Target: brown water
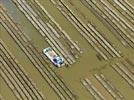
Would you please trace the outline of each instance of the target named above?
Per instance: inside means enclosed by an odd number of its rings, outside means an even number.
[[[83,39],[79,32],[75,29],[71,23],[67,21],[51,2],[48,0],[39,0],[40,2],[46,9],[54,18],[60,25],[69,35],[74,41],[78,41],[79,45],[84,51],[84,52],[75,64],[74,64],[69,68],[54,69],[58,75],[62,78],[67,85],[73,92],[73,93],[77,95],[78,99],[79,100],[93,100],[93,97],[89,94],[91,93],[87,92],[80,82],[80,80],[86,77],[88,77],[94,74],[94,73],[98,73],[102,72],[103,74],[107,76],[107,78],[111,80],[111,81],[118,89],[125,96],[126,100],[133,100],[134,96],[134,90],[132,90],[124,80],[109,66],[109,64],[120,60],[124,58],[116,59],[112,59],[109,61],[99,61],[96,56],[96,53],[92,47],[88,44],[86,40]],[[59,99],[52,89],[49,86],[30,62],[23,52],[20,49],[17,45],[2,26],[1,25],[0,38],[6,43],[10,50],[24,68],[28,74],[36,84],[39,89],[47,98],[47,100],[59,100]],[[106,27],[85,7],[81,4],[79,0],[72,0],[73,5],[75,6],[71,6],[68,1],[72,1],[70,0],[64,0],[75,13],[77,15],[81,18],[83,22],[87,23],[87,21],[89,21],[93,23],[101,33],[105,34],[106,37],[113,43],[115,47],[122,52],[124,57],[126,57],[130,59],[134,59],[134,50],[130,48],[125,48]],[[48,46],[48,45],[38,32],[26,18],[17,8],[11,1],[12,0],[2,0],[2,4],[4,5],[8,12],[14,19],[16,23],[20,25],[21,29],[32,39],[32,43],[36,46],[39,51],[42,52],[42,49]],[[15,98],[11,91],[6,85],[2,79],[0,79],[0,93],[5,99],[6,100],[15,100]],[[81,14],[85,15],[86,19],[85,20]],[[134,4],[132,0],[129,1],[133,4]],[[75,9],[77,8],[78,10]]]

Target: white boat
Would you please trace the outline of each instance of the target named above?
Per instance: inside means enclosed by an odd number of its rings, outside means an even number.
[[[54,50],[50,47],[43,49],[43,53],[49,58],[52,63],[58,67],[61,67],[65,65],[64,60],[62,57],[58,56]]]

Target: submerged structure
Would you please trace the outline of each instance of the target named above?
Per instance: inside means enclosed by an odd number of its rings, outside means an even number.
[[[134,98],[134,0],[0,0],[0,100],[133,100]]]

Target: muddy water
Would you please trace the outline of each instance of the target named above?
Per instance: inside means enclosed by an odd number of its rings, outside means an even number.
[[[80,80],[93,74],[102,72],[105,76],[106,75],[128,100],[132,100],[134,91],[130,88],[126,82],[114,71],[110,68],[109,64],[120,60],[124,58],[116,59],[112,59],[109,61],[99,61],[96,56],[96,52],[93,49],[82,37],[78,31],[74,28],[72,24],[65,19],[57,9],[53,5],[49,0],[38,0],[55,19],[60,25],[70,36],[74,41],[78,41],[79,46],[83,49],[84,52],[80,57],[75,64],[74,64],[69,68],[54,69],[58,75],[62,78],[67,85],[73,92],[79,100],[92,100],[93,98],[83,87],[80,82]],[[20,49],[8,34],[2,26],[1,25],[1,29],[0,36],[2,39],[7,45],[11,51],[13,53],[20,63],[24,68],[28,74],[30,78],[34,81],[39,89],[48,99],[49,100],[60,100],[57,96],[38,72],[30,62],[23,52]],[[105,35],[114,45],[117,49],[121,51],[123,56],[127,57],[130,59],[134,59],[134,50],[126,48],[113,36],[111,31],[110,31],[85,7],[81,4],[79,0],[72,0],[73,7],[68,1],[72,1],[70,0],[65,0],[69,7],[73,10],[75,14],[81,18],[83,22],[87,23],[87,21],[89,21],[93,23],[101,33]],[[40,52],[42,52],[42,49],[49,46],[39,33],[26,18],[17,8],[11,1],[12,0],[2,0],[2,4],[4,5],[7,10],[8,13],[12,16],[15,21],[27,35],[31,38],[31,42],[35,45]],[[1,78],[2,82],[1,80],[0,90],[4,90],[8,92],[4,92],[0,91],[0,92],[6,100],[11,100],[10,97],[12,97],[12,100],[16,100],[12,93],[10,96],[11,90],[6,87],[4,82]],[[86,16],[86,20],[83,16],[82,15]]]

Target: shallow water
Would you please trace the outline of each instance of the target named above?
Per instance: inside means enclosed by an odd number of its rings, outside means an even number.
[[[93,98],[85,89],[80,82],[80,80],[86,77],[89,77],[95,73],[100,73],[100,72],[107,76],[118,89],[125,96],[126,100],[131,100],[134,98],[133,96],[134,92],[122,78],[114,71],[112,69],[109,64],[116,62],[124,58],[116,59],[112,59],[108,61],[99,61],[96,56],[96,52],[94,50],[80,34],[73,26],[70,22],[63,17],[63,16],[49,0],[39,0],[40,2],[46,9],[54,18],[60,25],[69,35],[74,41],[78,41],[79,46],[83,49],[84,53],[80,55],[80,57],[75,64],[74,64],[69,68],[63,68],[59,69],[55,68],[54,69],[58,75],[62,78],[67,85],[73,92],[78,98],[78,100],[92,100]],[[4,41],[20,63],[24,68],[28,74],[36,84],[39,89],[47,98],[47,100],[59,100],[59,99],[52,89],[49,86],[30,62],[23,52],[21,50],[13,40],[8,34],[2,26],[1,26],[0,37]],[[122,52],[124,57],[126,57],[130,59],[134,59],[134,50],[130,48],[130,49],[124,47],[115,37],[110,30],[101,23],[88,9],[81,4],[79,0],[75,0],[71,2],[75,5],[71,6],[68,1],[70,0],[64,0],[75,13],[77,15],[81,18],[83,22],[87,23],[87,21],[89,21],[93,23],[101,33],[105,35],[114,45],[116,48]],[[38,32],[26,18],[11,1],[12,0],[2,0],[2,3],[7,10],[8,13],[12,16],[15,21],[21,28],[31,39],[32,43],[36,46],[39,51],[42,52],[42,49],[49,46],[46,42],[44,38],[42,38],[40,34]],[[0,92],[6,100],[15,100],[15,98],[13,94],[9,95],[11,91],[7,87],[1,78]],[[88,17],[85,20],[81,14],[82,14]],[[79,9],[80,12],[77,11],[76,8]],[[133,5],[134,3],[134,2],[130,1],[132,2]],[[1,92],[4,91],[6,92]]]

